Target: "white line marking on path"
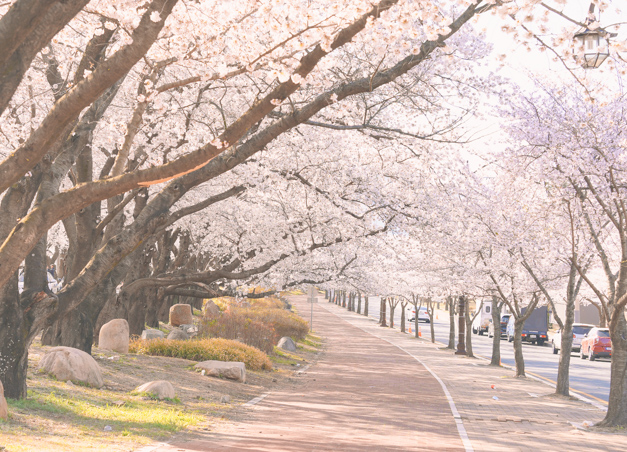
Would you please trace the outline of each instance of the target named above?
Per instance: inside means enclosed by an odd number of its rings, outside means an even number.
[[[402,347],[372,333],[356,325],[344,318],[329,310],[324,308],[328,312],[333,314],[337,317],[355,327],[372,336],[382,340],[398,348],[419,362],[440,384],[446,396],[460,436],[466,452],[474,452],[473,448],[458,411],[454,402],[445,384],[434,371],[429,368],[422,360]]]
[[[261,394],[263,395],[254,398],[244,404],[243,405],[243,406],[248,407],[253,406],[257,404],[271,394],[267,393],[265,394]]]

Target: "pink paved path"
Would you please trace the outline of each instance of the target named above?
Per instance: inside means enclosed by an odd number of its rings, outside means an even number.
[[[210,432],[201,440],[176,443],[154,449],[159,452],[186,451],[254,451],[263,452],[290,451],[387,451],[464,450],[447,400],[439,384],[421,364],[397,348],[343,321],[325,309],[326,301],[319,295],[320,304],[314,306],[314,331],[325,339],[325,349],[319,361],[304,372],[291,387],[272,393],[252,409],[246,420],[227,429]],[[309,313],[309,306],[305,302],[305,296],[290,297],[302,314]]]

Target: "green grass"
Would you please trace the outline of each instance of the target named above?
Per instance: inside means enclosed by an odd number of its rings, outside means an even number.
[[[196,414],[183,412],[180,408],[149,400],[134,400],[122,399],[123,404],[117,405],[111,402],[94,390],[85,392],[76,397],[64,392],[53,391],[48,393],[35,391],[29,391],[28,398],[19,400],[8,400],[10,411],[33,415],[63,417],[69,423],[82,428],[102,430],[106,424],[111,426],[115,432],[124,436],[139,436],[158,437],[166,433],[171,433],[179,431],[202,421],[203,417]]]
[[[179,405],[182,404],[181,400],[176,395],[174,398],[170,398],[166,397],[162,399],[158,399],[160,398],[155,394],[151,392],[145,392],[131,391],[130,394],[134,396],[139,396],[147,398],[151,400],[157,401],[161,401]]]
[[[299,357],[277,347],[274,347],[274,354],[270,356],[271,361],[276,364],[295,365],[305,360]]]

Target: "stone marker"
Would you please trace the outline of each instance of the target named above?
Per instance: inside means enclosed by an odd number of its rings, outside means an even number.
[[[141,339],[145,340],[156,339],[161,339],[165,337],[165,335],[162,331],[155,329],[146,329],[148,330],[143,330],[141,337]]]
[[[40,361],[39,365],[39,369],[53,375],[60,381],[69,381],[81,382],[97,388],[103,387],[104,383],[100,368],[94,359],[88,354],[81,350],[69,347],[59,346],[49,350]]]
[[[151,393],[156,397],[161,400],[165,398],[174,399],[175,397],[175,393],[174,388],[170,382],[162,380],[158,380],[145,383],[135,389],[135,391],[140,392]]]
[[[184,331],[180,329],[175,329],[171,331],[167,337],[167,339],[174,340],[187,340],[190,338],[188,334]]]
[[[215,317],[219,315],[220,314],[220,310],[218,306],[211,300],[207,300],[203,307],[203,310],[204,314],[210,316]]]
[[[297,350],[296,344],[294,342],[290,337],[282,337],[278,343],[277,347],[281,348],[288,351],[293,352]]]
[[[0,380],[0,419],[7,420],[8,416],[8,406],[6,400],[4,396],[4,391],[2,382]]]
[[[129,347],[129,326],[127,320],[123,319],[113,319],[101,327],[99,334],[99,338],[98,347],[102,349],[110,350],[125,354],[128,353]]]
[[[184,324],[192,324],[193,322],[192,310],[191,305],[187,304],[175,304],[170,308],[169,315],[169,321],[170,325],[177,327]]]
[[[242,362],[227,362],[212,360],[197,363],[194,367],[200,370],[204,370],[207,376],[221,377],[234,380],[245,383],[246,375],[245,364]]]

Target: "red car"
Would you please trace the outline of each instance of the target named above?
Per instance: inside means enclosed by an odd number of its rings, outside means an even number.
[[[594,327],[582,339],[580,352],[582,360],[589,356],[590,361],[594,361],[598,357],[611,357],[611,340],[608,328],[602,328]]]

